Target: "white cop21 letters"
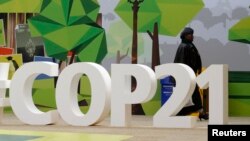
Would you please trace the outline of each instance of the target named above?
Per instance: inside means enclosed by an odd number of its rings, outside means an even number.
[[[45,125],[55,123],[60,116],[66,123],[75,126],[86,126],[93,125],[101,121],[111,113],[111,126],[122,127],[130,125],[131,117],[131,104],[135,104],[148,102],[154,97],[157,87],[157,79],[161,79],[170,75],[174,77],[176,81],[176,86],[171,97],[157,112],[153,117],[153,126],[164,128],[188,128],[195,127],[197,120],[194,116],[175,116],[192,96],[196,83],[202,88],[209,88],[209,109],[210,111],[209,124],[226,124],[228,117],[228,65],[212,65],[197,78],[191,68],[183,64],[165,64],[156,67],[155,72],[146,66],[137,64],[112,64],[111,78],[107,71],[101,66],[97,64],[84,62],[80,63],[75,63],[69,66],[62,71],[58,79],[56,89],[56,101],[57,109],[47,112],[40,111],[34,104],[32,97],[32,86],[35,79],[41,73],[51,76],[51,77],[58,76],[58,64],[47,62],[32,62],[24,65],[17,70],[13,77],[9,87],[9,80],[0,78],[0,91],[10,88],[10,95],[9,97],[11,106],[15,115],[24,123],[32,125]],[[92,96],[91,104],[87,113],[82,113],[78,105],[77,94],[77,84],[82,74],[86,74],[90,80]],[[135,77],[137,82],[137,88],[131,93],[131,76]],[[0,63],[0,71],[3,67],[5,63]],[[1,102],[4,98],[1,98]]]

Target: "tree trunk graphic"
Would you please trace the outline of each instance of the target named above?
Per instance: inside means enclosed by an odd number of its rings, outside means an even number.
[[[121,60],[125,58],[127,56],[128,56],[129,49],[128,47],[126,54],[122,55],[121,54],[119,49],[117,52],[116,59],[116,63],[119,64],[120,64]]]
[[[133,64],[137,64],[138,56],[138,52],[137,54],[138,48],[138,32],[137,34],[138,28],[138,12],[140,7],[140,3],[141,3],[145,0],[128,0],[128,2],[132,4],[133,16],[133,31],[132,48],[132,56],[131,63]],[[143,115],[145,114],[141,105],[142,104],[133,104],[132,107],[132,114],[137,115]],[[136,88],[136,81],[134,77],[132,77],[131,80],[131,91],[134,91]]]
[[[154,25],[154,29],[153,34],[148,30],[147,32],[151,38],[152,40],[152,62],[151,67],[154,71],[155,70],[155,66],[160,65],[160,59],[159,46],[159,42],[158,23],[155,23]]]
[[[137,59],[138,57],[137,58],[138,42],[138,32],[137,34],[138,28],[138,14],[140,6],[139,5],[145,0],[137,0],[131,1],[133,0],[129,0],[127,1],[133,5],[132,7],[133,13],[133,32],[132,47],[132,64],[137,64]]]

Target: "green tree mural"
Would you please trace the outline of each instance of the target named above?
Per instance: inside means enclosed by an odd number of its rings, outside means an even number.
[[[245,17],[247,18],[242,19],[229,30],[229,40],[243,43],[250,44],[250,17]]]
[[[152,58],[158,58],[159,52],[158,34],[171,36],[175,36],[192,20],[194,16],[198,14],[201,9],[203,8],[204,4],[202,0],[177,0],[179,1],[173,0],[145,0],[140,5],[140,9],[138,13],[138,32],[144,32],[142,33],[148,32],[153,41],[153,54]],[[120,0],[115,10],[116,12],[127,25],[132,28],[134,27],[134,20],[131,18],[133,13],[132,13],[130,5],[126,0]],[[156,59],[153,63],[158,65],[160,59]],[[158,56],[154,56],[154,54],[157,55]],[[154,63],[156,61],[158,63]],[[153,33],[152,35],[151,30]]]
[[[137,32],[148,33],[153,42],[152,45],[152,70],[156,66],[160,64],[159,41],[159,37],[158,39],[159,34],[171,36],[176,36],[193,18],[199,11],[203,8],[204,4],[202,0],[177,0],[179,1],[173,0],[133,0],[135,1],[120,0],[115,10],[120,17],[133,31],[133,39],[132,50],[135,50],[134,53],[132,51],[132,64],[137,63],[137,54],[135,54],[137,47]],[[132,79],[132,91],[134,86],[135,80]],[[140,115],[142,110],[138,110]],[[131,2],[133,6],[131,11]],[[138,108],[140,106],[132,107]]]
[[[73,51],[73,54],[77,54],[77,61],[84,61],[95,62],[100,63],[106,55],[107,51],[106,38],[104,29],[97,24],[96,20],[98,16],[99,6],[96,0],[44,0],[42,4],[41,10],[39,15],[32,17],[29,21],[29,25],[31,32],[33,36],[41,36],[45,44],[46,51],[48,56],[56,58],[60,60],[65,60],[69,51]]]
[[[77,54],[77,61],[84,61],[100,63],[107,54],[107,50],[105,30],[100,26],[101,20],[99,12],[99,5],[96,0],[0,0],[0,12],[5,13],[37,13],[36,16],[29,19],[29,27],[33,36],[41,36],[44,41],[47,55],[61,60],[65,60],[69,51],[73,51],[73,54]],[[43,85],[43,83],[37,81],[39,88],[36,88],[34,83],[34,90],[33,97],[36,104],[37,105],[47,108],[55,108],[54,93],[54,89],[52,81],[45,81]],[[77,96],[80,103],[84,98],[80,95]],[[40,87],[45,88],[43,87],[48,86],[44,90],[40,90]],[[45,91],[46,95],[43,95],[44,91]]]
[[[0,11],[2,13],[39,13],[41,7],[42,1],[43,0],[1,0],[0,3],[1,6]]]
[[[132,32],[130,28],[123,22],[122,21],[118,21],[118,22],[113,23],[107,31],[106,30],[108,39],[107,37],[108,52],[107,57],[111,57],[116,56],[116,63],[118,63],[119,64],[122,59],[127,56],[130,56],[131,52],[131,49],[130,49],[132,42],[131,36]],[[138,38],[138,45],[139,47],[138,54],[142,54],[144,51],[143,45],[144,45],[142,36],[139,33]],[[128,54],[129,52],[130,54]],[[117,32],[118,31],[120,32]]]
[[[40,13],[34,17],[29,20],[29,25],[31,32],[33,36],[40,36],[43,38],[48,56],[56,58],[60,60],[65,60],[67,56],[68,51],[71,51],[75,54],[77,54],[77,61],[87,61],[100,63],[107,53],[106,38],[104,29],[96,23],[97,17],[98,17],[99,7],[97,0],[0,0],[0,12],[5,13]]]

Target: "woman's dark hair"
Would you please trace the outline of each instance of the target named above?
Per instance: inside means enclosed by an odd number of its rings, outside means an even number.
[[[192,28],[188,27],[186,27],[181,33],[180,37],[181,39],[185,39],[185,36],[189,34],[193,34],[194,32],[194,30]]]

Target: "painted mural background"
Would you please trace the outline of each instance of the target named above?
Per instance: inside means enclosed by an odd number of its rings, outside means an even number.
[[[250,1],[248,0],[203,0],[205,6],[201,11],[187,26],[192,27],[195,31],[195,37],[194,42],[200,52],[204,67],[207,67],[212,64],[228,64],[230,71],[250,71],[250,45],[236,42],[228,41],[228,33],[229,29],[243,18],[250,16],[250,7],[249,9]],[[99,0],[101,7],[100,11],[103,15],[103,26],[106,30],[109,39],[109,35],[118,36],[122,33],[112,30],[113,26],[117,26],[119,23],[121,29],[128,28],[120,18],[114,11],[115,8],[120,0]],[[181,41],[179,35],[176,37],[164,36],[160,36],[160,53],[161,63],[169,63],[173,62],[176,51],[178,46]],[[143,43],[143,51],[145,52],[139,54],[139,58],[138,63],[142,64],[151,65],[151,51],[152,45],[151,40],[145,32],[144,34],[138,34],[144,38],[138,40]],[[116,61],[115,56],[111,54],[108,54],[102,63],[110,71],[110,65]],[[130,63],[130,59],[129,54],[126,58],[121,61],[121,63]],[[123,54],[126,54],[126,45],[117,47],[118,48],[123,48]],[[108,47],[112,47],[112,42],[108,41]],[[128,36],[129,30],[128,33],[123,32]],[[132,39],[132,33],[131,35],[131,41]]]
[[[98,14],[99,5],[96,11],[97,4],[91,5],[91,0],[24,0],[0,0],[0,19],[3,19],[5,32],[1,34],[5,36],[6,45],[0,49],[9,49],[14,50],[13,53],[16,53],[18,41],[15,37],[15,29],[17,24],[27,24],[30,20],[29,24],[31,31],[37,35],[42,35],[43,39],[50,40],[55,45],[61,45],[64,50],[63,53],[64,58],[51,56],[61,60],[59,63],[61,68],[62,61],[67,58],[67,62],[74,62],[74,57],[68,58],[77,55],[85,58],[79,61],[86,61],[85,59],[97,58],[89,61],[100,63],[110,72],[111,64],[118,63],[131,63],[131,58],[133,30],[125,24],[125,22],[118,15],[115,10],[120,0],[92,0],[100,3],[100,14]],[[229,114],[235,116],[250,116],[249,108],[250,106],[250,98],[249,93],[250,89],[250,45],[237,42],[229,41],[228,37],[229,31],[233,26],[243,19],[250,16],[250,0],[203,0],[204,5],[201,10],[186,26],[192,27],[195,31],[194,36],[195,36],[194,43],[200,52],[203,64],[205,68],[213,64],[228,64],[230,69],[229,96]],[[55,99],[54,95],[56,79],[36,80],[33,86],[33,97],[35,104],[45,111],[56,108]],[[179,35],[174,37],[159,35],[160,59],[161,64],[173,62],[177,48],[181,41]],[[138,64],[142,64],[151,66],[152,50],[152,40],[147,33],[138,33]],[[78,97],[79,105],[83,111],[87,111],[88,107],[91,102],[91,87],[87,77],[83,76],[78,87]],[[160,108],[161,92],[161,86],[158,82],[158,88],[155,97],[149,102],[142,104],[145,115],[152,115]],[[82,36],[83,32],[89,30],[84,30],[86,26],[100,29],[102,35],[106,35],[106,38],[93,35],[94,32],[85,32],[91,35],[91,41],[87,40],[90,36]],[[190,7],[194,6],[192,2],[201,2],[202,0],[193,0],[192,1],[178,0],[182,7],[182,3],[191,4]],[[45,43],[47,50],[58,51],[58,48],[54,50],[52,44],[48,44],[47,48]],[[158,2],[171,2],[177,3],[177,0],[158,0]],[[173,9],[180,13],[181,7],[174,8],[172,6],[168,9]],[[86,46],[88,50],[83,50],[84,53],[79,53],[80,50],[74,48],[84,49]],[[80,30],[74,27],[78,25],[85,27]],[[52,32],[51,36],[46,36],[52,31],[64,31],[62,32]],[[128,16],[124,19],[134,19],[131,13],[131,17]],[[131,5],[128,5],[125,9],[130,10]],[[59,9],[59,13],[54,13],[55,9]],[[149,18],[145,16],[138,19]],[[94,15],[90,12],[94,9]],[[78,44],[80,40],[82,47]],[[97,52],[102,55],[98,57]],[[139,4],[142,8],[143,3]],[[242,71],[248,71],[246,74]],[[72,3],[74,8],[71,9]],[[173,16],[173,20],[177,20]],[[144,19],[140,21],[148,21]],[[51,55],[46,51],[47,55]],[[35,29],[34,25],[38,26]]]
[[[228,64],[231,71],[250,71],[250,53],[249,49],[250,45],[242,43],[233,42],[228,40],[228,33],[229,29],[243,18],[250,16],[250,0],[203,0],[204,4],[204,7],[198,14],[187,26],[194,28],[195,32],[195,37],[194,41],[201,55],[204,67],[207,67],[212,64]],[[100,12],[103,16],[103,22],[102,26],[105,28],[107,36],[108,53],[102,62],[103,66],[110,71],[110,65],[117,62],[116,50],[120,50],[120,53],[123,58],[120,63],[131,63],[130,58],[131,50],[127,49],[133,44],[131,43],[132,37],[132,31],[119,16],[115,13],[115,9],[119,1],[120,0],[97,0],[100,5]],[[20,1],[13,1],[10,0],[1,2],[4,3],[10,1],[9,4],[18,8],[13,11],[19,11],[18,14],[14,13],[5,14],[4,11],[12,11],[14,9],[9,9],[10,5],[0,9],[0,17],[4,19],[4,26],[6,33],[6,46],[15,49],[14,29],[17,23],[26,23],[26,20],[33,15],[29,12],[38,12],[38,5],[43,0],[35,0],[36,4],[35,8],[26,1],[26,3],[20,3]],[[180,40],[179,36],[173,37],[160,35],[160,57],[161,63],[172,63]],[[139,45],[138,57],[139,55],[138,63],[150,66],[151,62],[151,57],[152,43],[150,37],[145,33],[139,35],[138,41]],[[25,8],[24,12],[22,8],[26,6],[30,8]]]

